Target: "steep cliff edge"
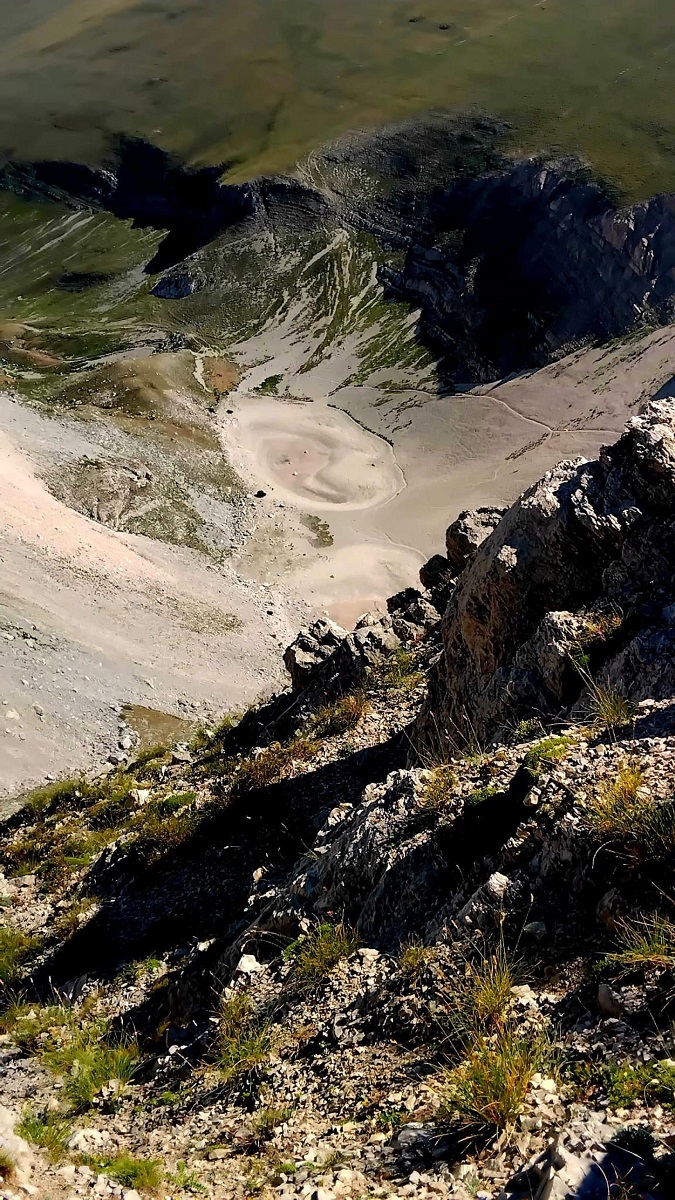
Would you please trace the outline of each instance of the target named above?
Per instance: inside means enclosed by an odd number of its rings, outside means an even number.
[[[293,682],[285,692],[185,744],[157,748],[104,776],[62,781],[31,796],[2,829],[2,1103],[0,1172],[55,1198],[110,1194],[125,1200],[159,1187],[172,1198],[205,1192],[219,1200],[263,1198],[462,1200],[654,1200],[673,1196],[675,1104],[672,1028],[675,958],[671,887],[675,853],[675,684],[672,647],[675,403],[653,402],[595,462],[562,463],[509,508],[463,513],[448,531],[446,549],[422,569],[428,593],[409,589],[390,599],[387,616],[366,615],[351,633],[324,620],[301,632],[284,656]]]

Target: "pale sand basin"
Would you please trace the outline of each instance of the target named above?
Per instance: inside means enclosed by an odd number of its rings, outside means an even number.
[[[274,399],[240,396],[235,418],[223,426],[223,439],[233,464],[274,492],[274,497],[307,512],[363,509],[387,502],[405,486],[405,480],[388,443],[363,428],[345,414],[318,403],[303,404]]]
[[[405,489],[405,480],[390,443],[368,431],[345,413],[319,401],[303,404],[242,394],[236,397],[235,416],[223,421],[221,431],[224,448],[236,469],[267,494],[267,504],[319,516],[328,522],[334,544],[319,553],[308,551],[307,532],[293,526],[292,514],[287,512],[287,534],[297,546],[290,565],[279,564],[278,578],[313,605],[349,627],[367,610],[383,606],[386,597],[415,581],[424,556],[415,546],[400,544],[377,526],[377,514]]]

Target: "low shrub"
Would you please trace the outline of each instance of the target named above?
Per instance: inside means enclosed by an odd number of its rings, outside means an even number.
[[[675,1112],[675,1066],[669,1061],[634,1065],[611,1061],[603,1068],[602,1081],[609,1105],[613,1108],[625,1108],[638,1101],[647,1105],[660,1104],[671,1112]]]

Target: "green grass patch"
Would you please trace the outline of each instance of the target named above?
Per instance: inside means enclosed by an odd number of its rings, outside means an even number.
[[[4,988],[12,987],[21,977],[31,959],[38,953],[42,946],[42,939],[37,936],[30,935],[21,930],[7,926],[0,926],[0,982]]]
[[[70,1122],[62,1113],[48,1111],[43,1113],[39,1113],[31,1109],[26,1109],[15,1128],[15,1132],[26,1141],[45,1150],[52,1161],[57,1162],[64,1158],[66,1154],[66,1143],[72,1132]]]
[[[163,1176],[159,1162],[148,1158],[138,1158],[125,1152],[113,1158],[97,1158],[90,1160],[90,1164],[107,1175],[113,1180],[125,1188],[132,1189],[142,1192],[153,1192],[160,1186]]]
[[[317,926],[308,934],[300,938],[286,950],[286,957],[292,960],[292,969],[289,977],[293,984],[304,990],[313,990],[325,980],[340,960],[349,956],[359,945],[357,934],[342,923],[338,924],[322,923]]]
[[[245,993],[237,993],[230,998],[223,1001],[220,1011],[217,1062],[225,1082],[231,1088],[249,1095],[255,1092],[264,1075],[265,1069],[272,1047],[271,1024],[254,1012],[250,999]]]
[[[105,1021],[93,1021],[85,1025],[51,1046],[41,1056],[46,1066],[56,1074],[64,1077],[64,1093],[75,1112],[84,1113],[91,1107],[95,1098],[104,1086],[113,1083],[117,1091],[122,1091],[131,1079],[138,1064],[139,1052],[136,1043],[132,1041],[127,1042],[114,1035]]]

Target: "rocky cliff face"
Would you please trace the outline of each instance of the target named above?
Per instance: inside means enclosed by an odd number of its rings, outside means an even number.
[[[434,671],[419,728],[421,742],[441,752],[444,745],[489,741],[534,712],[548,718],[569,710],[583,690],[587,665],[600,680],[620,685],[633,701],[675,693],[673,604],[675,493],[675,439],[672,401],[652,402],[643,416],[634,419],[619,442],[604,451],[599,462],[563,462],[529,490],[507,511],[460,576],[442,621],[443,652]],[[575,657],[581,662],[581,672],[572,665]]]

